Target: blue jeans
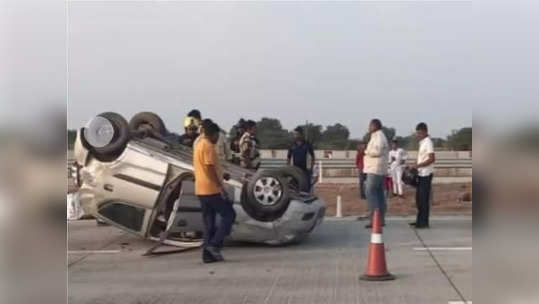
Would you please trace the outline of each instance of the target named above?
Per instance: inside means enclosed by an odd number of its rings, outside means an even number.
[[[366,192],[367,201],[369,208],[369,217],[372,224],[372,219],[373,213],[375,209],[379,209],[382,217],[382,224],[385,223],[385,215],[387,206],[386,203],[386,197],[384,191],[384,176],[380,175],[372,174],[368,173],[365,186]]]
[[[221,247],[225,238],[230,234],[232,226],[236,216],[235,212],[232,206],[232,202],[224,200],[220,194],[214,195],[199,195],[198,197],[201,203],[203,221],[204,223],[204,247],[207,246]],[[221,216],[221,221],[217,225],[216,220],[217,215]]]

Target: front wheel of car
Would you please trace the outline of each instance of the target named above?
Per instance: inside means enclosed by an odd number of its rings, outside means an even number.
[[[129,140],[129,129],[127,121],[119,114],[111,112],[106,112],[98,115],[89,122],[84,129],[83,134],[84,142],[90,149],[93,155],[99,160],[105,162],[111,161],[117,158],[124,150]]]
[[[276,171],[272,170],[262,170],[255,174],[246,185],[247,189],[246,188],[245,198],[242,203],[244,208],[249,215],[255,219],[261,221],[272,221],[280,218],[287,209],[290,201],[289,190],[287,179]]]

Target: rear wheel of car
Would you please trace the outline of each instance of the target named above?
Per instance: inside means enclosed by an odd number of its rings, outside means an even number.
[[[290,201],[288,184],[286,178],[278,172],[274,170],[263,170],[258,172],[252,177],[250,182],[246,183],[244,189],[246,188],[244,199],[242,199],[242,204],[246,212],[255,219],[261,221],[273,221],[281,217],[283,213],[287,210]]]
[[[160,117],[156,114],[151,112],[140,112],[131,119],[129,123],[129,129],[134,132],[139,133],[145,133],[151,136],[155,136],[162,137],[166,135],[167,131],[164,123]]]
[[[288,184],[291,189],[302,191],[308,191],[310,187],[310,182],[307,178],[305,174],[300,168],[293,166],[286,166],[288,167],[283,167],[276,170],[283,176],[288,179]]]
[[[84,129],[83,135],[84,143],[88,145],[92,153],[98,160],[106,162],[116,159],[124,150],[129,140],[129,129],[127,121],[119,114],[111,112],[106,112],[98,115],[91,120]]]

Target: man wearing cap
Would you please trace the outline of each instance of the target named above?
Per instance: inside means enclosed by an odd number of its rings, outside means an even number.
[[[185,133],[178,138],[179,143],[183,145],[188,146],[192,148],[195,141],[199,135],[200,120],[194,117],[190,116],[189,116],[185,118],[184,123],[184,129]]]

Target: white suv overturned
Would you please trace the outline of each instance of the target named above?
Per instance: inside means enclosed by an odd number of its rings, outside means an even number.
[[[94,117],[85,127],[78,130],[74,151],[76,160],[76,174],[82,209],[100,220],[142,237],[176,246],[197,246],[201,245],[203,228],[200,204],[194,193],[194,179],[191,148],[177,144],[175,134],[168,132],[160,118],[153,113],[143,112],[136,115],[128,122],[119,114],[108,112]],[[252,171],[224,161],[222,165],[224,173],[230,175],[230,179],[224,182],[226,191],[233,204],[237,216],[228,239],[242,241],[264,243],[274,245],[291,243],[302,239],[322,222],[325,212],[324,202],[306,191],[310,186],[301,170],[293,167]]]

